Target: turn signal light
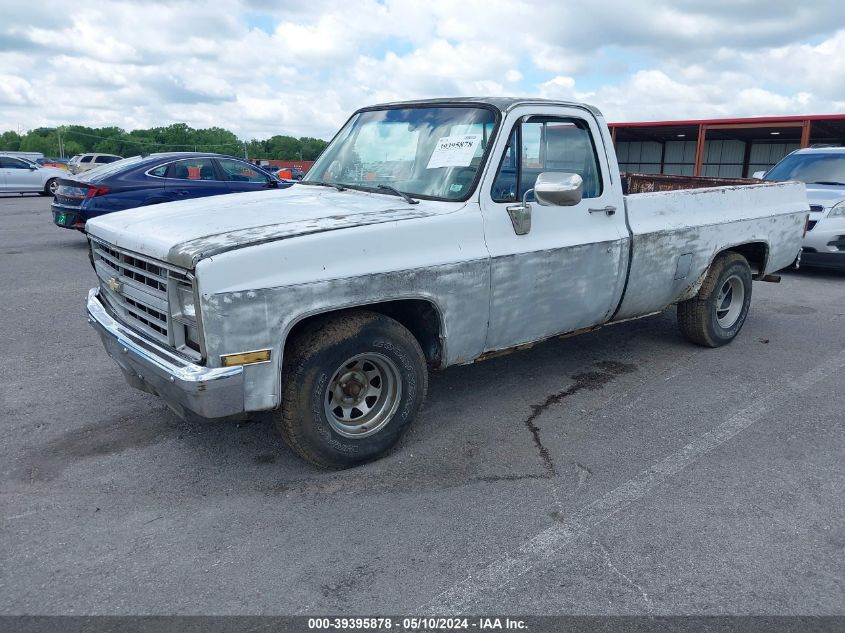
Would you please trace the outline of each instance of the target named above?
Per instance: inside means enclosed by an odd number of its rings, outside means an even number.
[[[222,366],[227,367],[242,365],[265,362],[270,361],[271,349],[260,350],[235,354],[221,355],[221,362]]]

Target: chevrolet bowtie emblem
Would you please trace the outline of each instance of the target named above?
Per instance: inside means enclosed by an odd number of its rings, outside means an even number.
[[[119,292],[122,285],[118,278],[112,277],[106,281],[106,285],[114,292]]]

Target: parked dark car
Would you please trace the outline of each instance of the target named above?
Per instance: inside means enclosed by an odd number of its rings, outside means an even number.
[[[52,208],[54,224],[61,227],[83,230],[88,219],[116,211],[171,201],[239,192],[284,188],[291,185],[259,169],[254,165],[242,159],[217,154],[188,152],[174,152],[131,157],[76,175],[70,175],[59,180]]]
[[[298,181],[303,179],[304,175],[305,175],[303,171],[299,169],[294,167],[295,168],[287,168],[291,173],[291,178]]]
[[[282,167],[274,165],[259,165],[260,168],[277,177],[283,180],[302,180],[305,174],[302,170],[294,167]]]

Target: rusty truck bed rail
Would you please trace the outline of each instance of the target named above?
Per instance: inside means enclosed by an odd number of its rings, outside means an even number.
[[[621,173],[624,193],[629,194],[688,189],[752,184],[759,183],[759,180],[742,178],[697,177],[691,176],[633,173]]]

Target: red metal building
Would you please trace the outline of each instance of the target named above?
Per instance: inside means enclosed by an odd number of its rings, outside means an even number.
[[[621,123],[610,123],[610,127],[622,171],[720,177],[749,177],[756,171],[768,169],[792,150],[819,144],[845,145],[845,114],[820,115]]]
[[[263,164],[271,165],[280,169],[289,168],[295,168],[300,170],[306,174],[315,161],[297,160],[259,160]]]

